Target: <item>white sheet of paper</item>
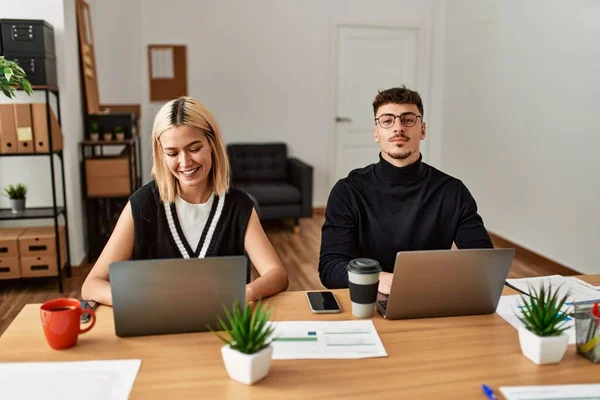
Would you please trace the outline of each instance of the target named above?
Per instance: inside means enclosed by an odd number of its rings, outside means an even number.
[[[568,291],[571,291],[570,301],[575,302],[591,300],[600,300],[600,293],[590,285],[576,278],[568,278],[558,275],[554,275],[550,276],[538,277],[531,278],[511,279],[507,279],[506,282],[524,292],[527,293],[530,285],[538,291],[541,282],[551,283],[554,288],[560,286],[559,296],[564,294]]]
[[[588,287],[595,290],[600,290],[600,286],[594,286],[576,277],[572,277],[570,276],[565,278],[567,279],[580,284]]]
[[[119,400],[128,398],[141,364],[141,360],[137,359],[124,360],[65,362],[4,363],[0,363],[0,397],[13,400],[30,399],[71,399],[75,400],[88,399],[104,399]]]
[[[514,327],[517,328],[525,325],[516,316],[519,307],[523,303],[519,300],[522,296],[518,295],[512,295],[508,296],[501,296],[496,312],[499,315]],[[569,336],[569,344],[576,344],[576,338],[575,327],[571,318],[567,317],[570,321],[570,328],[564,332]],[[567,313],[572,311],[572,307],[566,306],[562,310]]]
[[[292,321],[274,322],[275,330],[273,335],[276,339],[273,343],[273,359],[352,359],[378,357],[385,357],[387,354],[373,323],[370,319],[363,321]]]
[[[531,400],[554,399],[571,399],[600,400],[600,384],[583,384],[579,385],[565,385],[543,386],[514,386],[500,387],[501,393],[509,400]]]
[[[174,79],[173,54],[173,48],[153,48],[151,51],[151,63],[152,79]]]

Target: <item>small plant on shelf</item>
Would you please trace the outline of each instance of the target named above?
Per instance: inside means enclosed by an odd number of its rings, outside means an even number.
[[[29,96],[34,92],[25,72],[15,61],[7,61],[4,56],[0,56],[0,90],[9,98],[15,98],[15,89],[23,89]]]
[[[114,130],[115,135],[117,140],[121,141],[124,140],[125,136],[125,133],[123,127],[119,125],[117,125]]]
[[[99,138],[99,123],[96,121],[91,121],[90,124],[90,139],[94,141],[97,141]]]
[[[5,188],[4,189],[5,194],[9,199],[11,205],[12,213],[17,214],[25,212],[25,204],[27,191],[27,187],[23,184],[20,183],[16,185],[10,185]]]
[[[227,323],[218,317],[220,328],[227,333],[227,337],[211,329],[216,336],[225,344],[221,349],[222,355],[227,372],[232,379],[249,385],[253,384],[266,376],[270,368],[272,353],[271,345],[274,328],[269,322],[272,311],[259,301],[252,309],[247,303],[243,308],[236,301],[230,309],[224,308]]]
[[[532,287],[529,290],[527,295],[522,295],[517,316],[524,326],[519,328],[519,339],[523,353],[530,359],[538,364],[556,363],[561,360],[567,347],[569,338],[565,331],[571,327],[569,315],[564,309],[570,296],[570,291],[560,295],[560,287],[553,288],[551,283],[542,282],[538,290]]]

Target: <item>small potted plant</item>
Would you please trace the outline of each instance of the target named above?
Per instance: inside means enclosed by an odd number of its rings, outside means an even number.
[[[20,183],[15,186],[10,185],[4,189],[5,192],[10,201],[12,213],[16,214],[25,213],[25,205],[27,189],[25,185]]]
[[[0,56],[0,71],[3,71],[0,75],[0,90],[9,98],[15,98],[15,89],[23,89],[29,96],[34,92],[25,72],[15,61],[7,61],[4,56]]]
[[[273,349],[271,345],[274,328],[268,321],[272,311],[259,301],[252,310],[248,304],[242,308],[238,303],[234,303],[231,310],[224,308],[227,323],[219,317],[218,321],[221,329],[229,336],[227,337],[211,329],[214,334],[226,344],[221,348],[222,357],[227,371],[231,379],[249,385],[256,383],[268,374],[270,367]]]
[[[123,128],[119,125],[117,125],[114,130],[115,135],[117,140],[119,141],[123,141],[125,137],[125,133]]]
[[[111,141],[113,137],[113,133],[109,131],[110,132],[105,132],[103,133],[103,137],[105,141]]]
[[[99,123],[96,121],[91,121],[90,126],[90,139],[93,141],[98,141],[99,139]]]
[[[562,310],[569,297],[570,293],[559,296],[559,287],[555,291],[549,282],[545,288],[543,282],[537,292],[534,288],[529,288],[529,294],[521,296],[520,312],[517,316],[524,326],[518,328],[521,349],[524,355],[537,364],[551,364],[560,362],[565,354],[569,341],[569,337],[565,332],[569,327],[570,316]]]

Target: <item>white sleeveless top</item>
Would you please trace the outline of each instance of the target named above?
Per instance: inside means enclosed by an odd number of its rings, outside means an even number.
[[[194,252],[199,243],[202,234],[210,214],[211,209],[214,201],[214,194],[211,194],[206,203],[197,204],[189,203],[184,200],[178,195],[176,195],[175,204],[177,215],[181,228],[187,242]]]

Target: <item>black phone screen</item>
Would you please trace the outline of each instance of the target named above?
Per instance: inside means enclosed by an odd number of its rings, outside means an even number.
[[[312,308],[314,311],[341,310],[332,292],[326,291],[321,291],[319,292],[308,292],[307,295]]]

